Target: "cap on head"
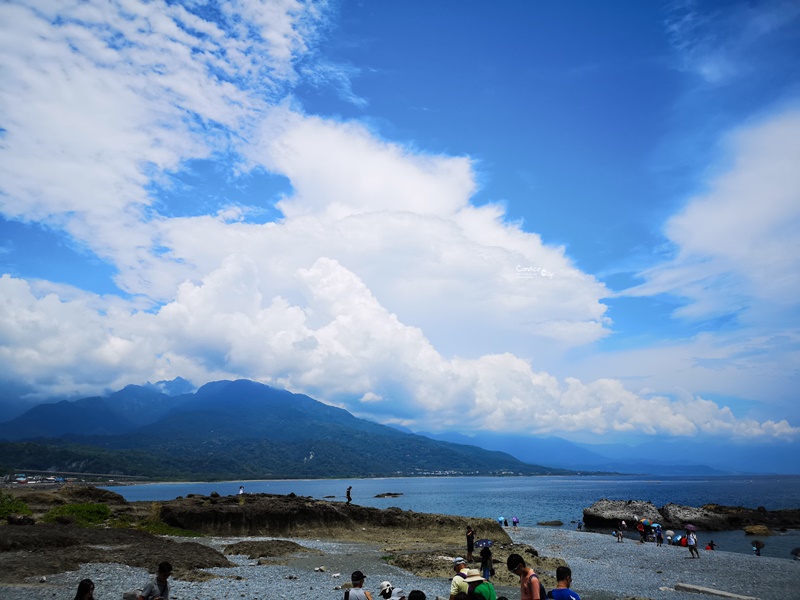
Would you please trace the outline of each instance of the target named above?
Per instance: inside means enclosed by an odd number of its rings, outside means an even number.
[[[453,562],[454,567],[460,564],[462,564],[466,565],[467,561],[462,557],[456,557]]]
[[[392,590],[392,586],[390,582],[389,581],[385,581],[380,584],[380,592],[384,592],[388,590]]]
[[[360,571],[358,570],[353,572],[351,576],[351,581],[353,582],[362,581],[367,577]]]

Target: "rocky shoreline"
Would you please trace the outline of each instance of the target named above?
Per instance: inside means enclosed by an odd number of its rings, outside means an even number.
[[[724,552],[704,552],[700,561],[690,560],[684,548],[639,544],[629,539],[619,545],[610,535],[548,528],[503,529],[495,520],[421,514],[397,509],[378,509],[289,495],[193,496],[166,502],[129,503],[116,494],[86,486],[66,486],[59,491],[29,492],[25,500],[32,508],[34,525],[0,526],[0,596],[5,600],[48,600],[55,597],[71,597],[78,581],[87,576],[97,583],[96,600],[118,600],[125,589],[144,583],[148,570],[161,560],[170,560],[175,567],[173,600],[202,600],[218,598],[317,600],[321,596],[338,599],[349,572],[360,568],[375,587],[384,578],[406,589],[422,589],[429,597],[446,596],[453,556],[464,554],[464,533],[467,522],[477,529],[479,536],[493,538],[497,592],[513,600],[519,596],[515,578],[503,566],[509,552],[522,553],[540,574],[547,589],[553,588],[555,567],[568,563],[575,575],[574,586],[584,600],[646,599],[655,600],[697,600],[680,586],[702,586],[747,597],[765,599],[788,597],[795,590],[800,562]],[[83,528],[71,524],[41,524],[41,515],[52,506],[77,502],[97,502],[107,504],[118,523],[128,523],[128,527]],[[173,527],[203,532],[206,537],[188,538],[157,535],[138,530],[134,524],[151,520]]]
[[[782,531],[800,528],[800,509],[795,509],[768,511],[762,507],[754,509],[737,506],[733,507],[714,504],[708,504],[701,507],[693,507],[671,503],[658,508],[651,502],[632,500],[625,501],[602,499],[583,511],[583,521],[588,528],[616,528],[623,519],[630,527],[644,517],[654,523],[659,523],[666,529],[682,529],[684,525],[690,523],[705,531],[720,531],[740,529],[756,526]]]

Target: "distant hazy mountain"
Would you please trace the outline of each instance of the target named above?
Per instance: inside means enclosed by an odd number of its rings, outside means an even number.
[[[21,441],[20,432],[61,432],[46,442],[0,443],[0,453],[7,468],[136,474],[167,478],[205,478],[354,477],[434,474],[550,474],[568,471],[529,464],[504,453],[466,445],[433,440],[357,418],[346,411],[319,402],[306,396],[272,388],[249,380],[213,382],[202,387],[195,393],[169,397],[152,386],[130,386],[105,398],[92,398],[72,402],[42,405],[0,426],[1,436]],[[108,435],[109,428],[118,433]]]
[[[507,452],[524,462],[546,462],[549,466],[581,471],[596,471],[632,474],[675,475],[695,476],[740,473],[800,473],[800,444],[783,442],[753,444],[686,439],[659,437],[651,441],[637,444],[579,444],[559,438],[488,433],[473,437],[455,433],[421,433],[433,439],[478,445],[483,448]]]

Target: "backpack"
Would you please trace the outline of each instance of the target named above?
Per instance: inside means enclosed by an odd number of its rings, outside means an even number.
[[[527,582],[530,586],[531,580],[535,578],[539,586],[539,593],[540,599],[544,600],[548,596],[545,588],[535,573],[531,573],[528,578]]]

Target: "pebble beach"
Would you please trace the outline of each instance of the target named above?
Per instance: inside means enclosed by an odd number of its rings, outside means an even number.
[[[648,598],[652,600],[692,600],[720,597],[675,590],[675,584],[688,584],[764,600],[800,598],[800,562],[721,551],[701,551],[701,559],[691,559],[685,548],[638,543],[630,539],[618,544],[610,535],[560,529],[522,527],[512,534],[515,543],[531,544],[541,555],[564,558],[573,571],[573,587],[584,600],[607,600],[627,598]],[[297,539],[298,543],[323,554],[301,554],[278,561],[286,564],[257,565],[256,560],[243,556],[230,556],[236,567],[207,569],[217,577],[204,581],[172,581],[171,600],[270,600],[274,599],[299,600],[340,599],[343,594],[340,587],[357,568],[367,574],[366,587],[375,591],[381,581],[388,580],[407,591],[420,588],[431,599],[449,594],[448,579],[419,577],[384,562],[380,546],[374,544]],[[73,598],[79,580],[91,578],[96,584],[95,600],[120,600],[124,591],[143,586],[149,577],[145,570],[118,564],[85,564],[77,571],[46,575],[46,581],[33,579],[23,585],[0,584],[0,597],[4,600],[44,600]],[[206,538],[204,543],[220,548],[241,538]],[[518,589],[499,587],[496,593],[514,600],[519,598]],[[452,557],[442,556],[443,561]]]

